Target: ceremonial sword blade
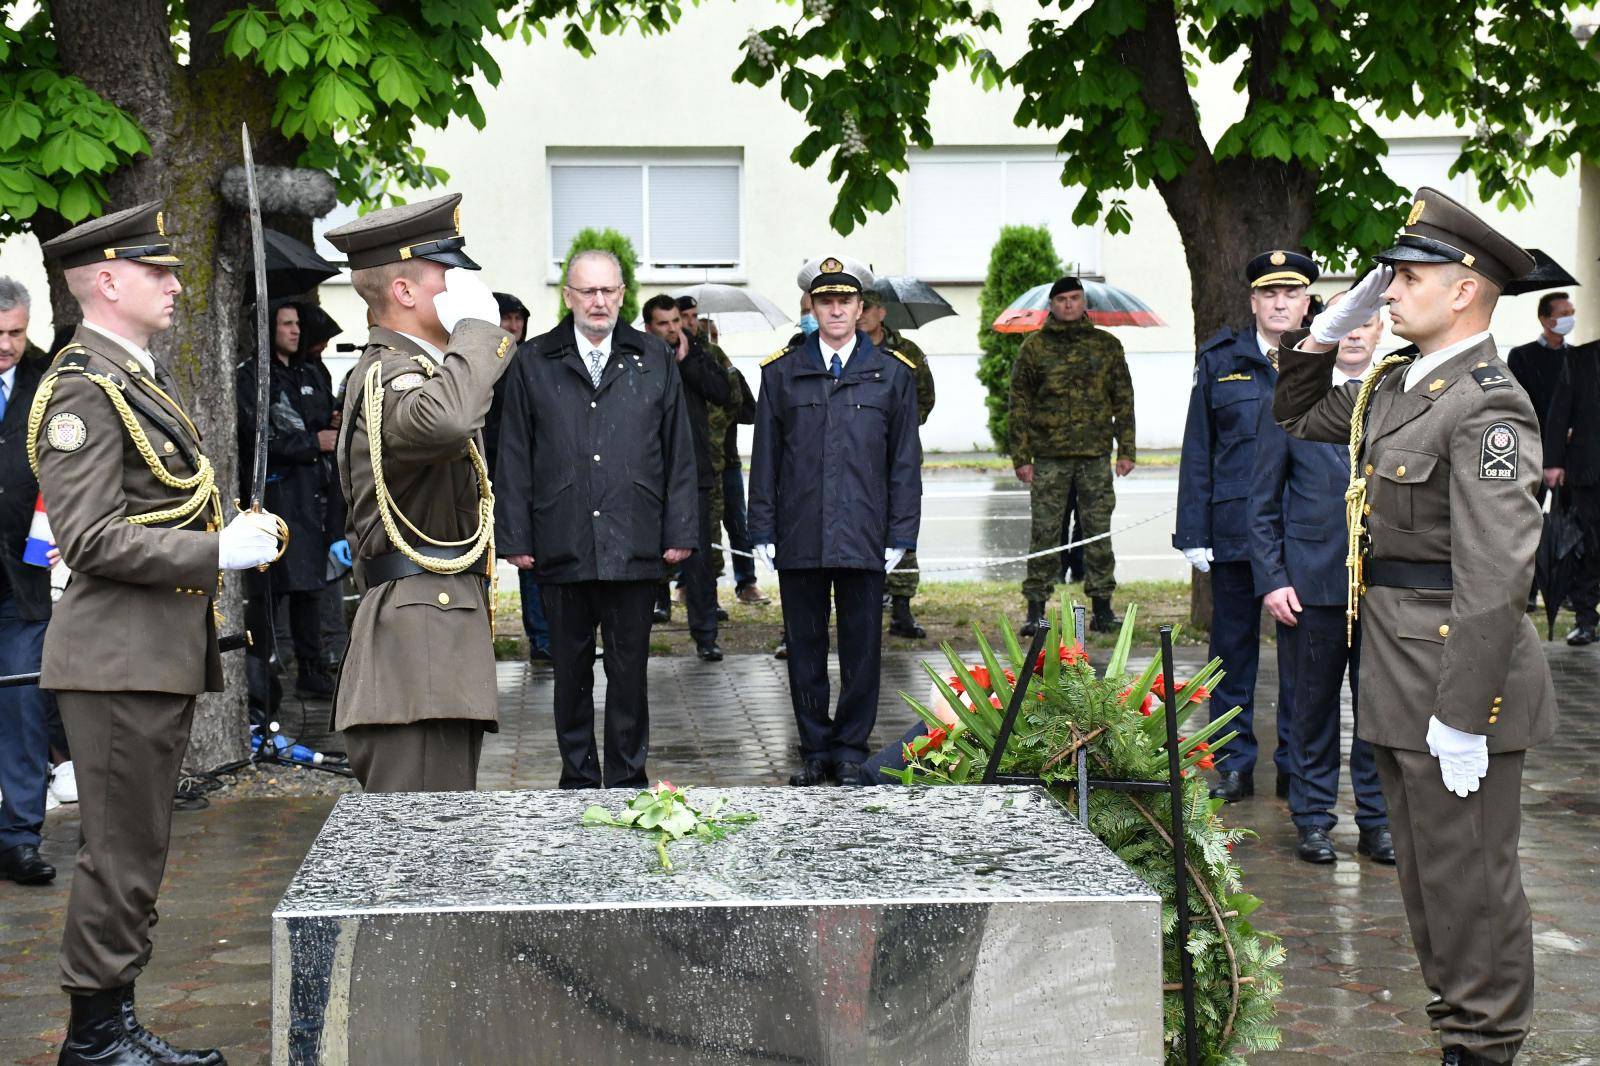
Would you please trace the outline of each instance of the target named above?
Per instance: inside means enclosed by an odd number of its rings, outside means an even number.
[[[269,429],[271,346],[272,341],[268,318],[268,293],[263,226],[255,176],[250,136],[247,124],[241,123],[241,130],[255,281],[255,322],[257,347],[256,420],[249,506],[252,511],[261,512],[267,473],[267,460]]]

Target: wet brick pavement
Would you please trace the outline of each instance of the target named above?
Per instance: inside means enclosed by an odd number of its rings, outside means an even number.
[[[1257,797],[1227,809],[1227,815],[1262,834],[1239,849],[1248,888],[1265,900],[1256,922],[1284,938],[1288,954],[1280,1016],[1284,1050],[1251,1057],[1259,1064],[1438,1061],[1423,1008],[1427,995],[1417,970],[1392,869],[1357,859],[1348,784],[1340,800],[1341,822],[1333,834],[1340,862],[1315,868],[1293,858],[1294,834],[1283,802],[1273,798],[1271,699],[1257,709],[1263,746]],[[209,809],[177,813],[152,966],[138,984],[143,1015],[154,1028],[182,1044],[224,1047],[233,1066],[265,1063],[268,1044],[270,912],[333,802],[331,798],[219,799]],[[1523,838],[1524,879],[1534,914],[1538,985],[1534,1032],[1520,1062],[1569,1064],[1600,1063],[1600,713],[1600,658],[1592,650],[1549,646],[1563,714],[1558,739],[1530,753],[1525,777]],[[651,660],[652,774],[688,784],[780,784],[793,762],[793,731],[782,664],[766,656],[736,656],[717,666],[678,656]],[[53,886],[29,889],[0,881],[0,1063],[53,1064],[67,1005],[56,987],[55,957],[77,831],[75,807],[51,813],[43,853],[63,871]],[[500,675],[503,729],[485,743],[480,784],[485,788],[553,788],[558,772],[550,720],[550,674],[503,662]],[[895,692],[925,693],[927,683],[913,655],[886,660],[879,739],[894,737],[913,719]],[[1272,655],[1264,648],[1259,693],[1276,692]],[[1198,650],[1179,655],[1186,670],[1200,663]]]

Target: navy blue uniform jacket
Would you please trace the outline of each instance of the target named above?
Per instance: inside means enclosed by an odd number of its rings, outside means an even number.
[[[915,548],[920,521],[921,459],[914,371],[893,355],[876,349],[864,333],[857,331],[855,349],[837,383],[823,365],[818,334],[764,363],[757,403],[748,508],[749,533],[754,543],[774,543],[779,569],[831,568],[882,569],[886,547]]]
[[[1261,596],[1285,586],[1293,586],[1301,605],[1344,606],[1347,598],[1347,531],[1344,496],[1349,478],[1349,448],[1291,437],[1274,422],[1270,403],[1262,406],[1249,515],[1250,560],[1256,595]]]
[[[1255,463],[1256,443],[1261,409],[1271,407],[1277,374],[1259,348],[1253,324],[1243,329],[1221,331],[1203,345],[1198,358],[1186,423],[1179,473],[1178,511],[1173,546],[1179,549],[1210,546],[1217,562],[1237,562],[1249,559],[1248,504]]]

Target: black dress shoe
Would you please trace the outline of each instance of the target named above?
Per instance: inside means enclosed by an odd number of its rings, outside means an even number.
[[[56,874],[55,868],[40,856],[36,846],[29,844],[19,844],[0,853],[0,876],[23,885],[46,884],[53,880]]]
[[[1275,793],[1278,798],[1283,799],[1288,799],[1290,792],[1290,785],[1291,779],[1289,775],[1281,773],[1277,775],[1275,786]]]
[[[787,638],[785,634],[780,640],[774,652],[774,658],[780,660],[786,660],[789,655]]]
[[[1595,626],[1579,624],[1567,634],[1566,643],[1570,646],[1582,646],[1595,643],[1598,638]]]
[[[697,643],[697,655],[701,660],[709,662],[721,662],[725,656],[719,645],[714,641],[702,643]]]
[[[1476,1054],[1459,1045],[1453,1045],[1443,1049],[1441,1061],[1442,1066],[1500,1066],[1495,1061]]]
[[[121,990],[123,997],[120,1004],[120,1017],[124,1031],[132,1042],[147,1053],[154,1061],[162,1066],[225,1066],[225,1059],[218,1049],[195,1050],[175,1048],[166,1041],[145,1029],[135,1014],[134,986],[131,982]]]
[[[1316,864],[1329,864],[1337,861],[1337,856],[1326,831],[1319,828],[1308,828],[1299,830],[1299,841],[1296,853],[1301,860]]]
[[[1209,791],[1210,798],[1222,798],[1229,804],[1254,794],[1253,776],[1237,771],[1227,771],[1220,774],[1217,782]]]
[[[848,787],[861,787],[861,764],[856,762],[839,762],[834,765],[834,777],[838,785]]]
[[[654,608],[653,613],[653,621],[657,623],[666,623],[670,622],[671,616],[671,609],[670,602],[658,602]]]
[[[790,776],[789,785],[797,787],[812,787],[828,784],[831,768],[829,763],[822,759],[807,759],[799,769]]]
[[[726,609],[722,608],[720,605],[715,608],[715,616],[717,621],[722,622],[726,622],[730,620],[730,617]]]
[[[533,648],[529,653],[529,657],[530,663],[538,665],[549,665],[553,664],[553,657],[548,648]]]
[[[295,691],[296,696],[307,698],[327,699],[332,697],[335,691],[332,679],[324,673],[313,671],[302,671],[298,676]]]
[[[1361,829],[1358,844],[1358,854],[1365,856],[1380,864],[1395,865],[1396,861],[1394,846],[1389,829],[1385,825]]]

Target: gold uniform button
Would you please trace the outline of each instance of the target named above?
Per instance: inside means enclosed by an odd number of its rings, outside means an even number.
[[[1450,631],[1450,628],[1448,624],[1444,624],[1439,627],[1438,632],[1441,637],[1447,637]]]
[[[442,592],[438,594],[437,599],[440,605],[444,606],[450,604],[450,596],[446,593]]]
[[[1370,463],[1365,465],[1364,471],[1367,475],[1371,475],[1374,471],[1374,466]]]
[[[1497,722],[1497,716],[1491,715],[1488,720],[1490,725],[1495,725]]]
[[[1405,475],[1406,469],[1405,465],[1399,465],[1396,470],[1396,476],[1402,477]]]
[[[1372,512],[1370,504],[1363,504],[1363,515],[1370,516]]]

